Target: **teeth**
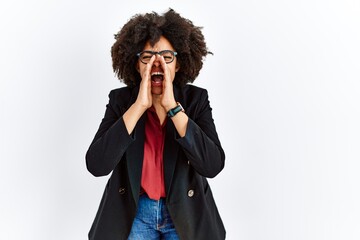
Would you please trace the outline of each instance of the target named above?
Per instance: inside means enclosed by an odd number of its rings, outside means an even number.
[[[164,73],[162,72],[153,72],[152,71],[151,76],[158,75],[164,75]]]

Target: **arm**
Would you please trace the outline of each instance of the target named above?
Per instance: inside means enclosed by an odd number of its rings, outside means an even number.
[[[129,135],[127,128],[125,124],[123,116],[119,117],[114,110],[114,100],[115,96],[112,90],[109,95],[109,102],[106,107],[105,115],[93,140],[86,154],[86,165],[89,172],[96,176],[103,176],[109,174],[113,170],[120,160],[128,147],[134,140],[133,135]]]
[[[195,118],[193,119],[188,118],[185,136],[177,139],[178,143],[182,146],[183,151],[189,160],[192,166],[197,172],[203,176],[213,178],[223,169],[225,161],[225,154],[220,143],[212,116],[212,110],[209,103],[207,91],[204,89],[198,102],[198,111]]]
[[[123,115],[119,117],[114,110],[115,100],[114,91],[110,92],[109,97],[110,99],[106,109],[105,115],[101,123],[98,131],[86,154],[86,164],[89,171],[95,176],[103,176],[109,174],[115,167],[117,165],[130,144],[134,141],[134,130],[138,121],[142,115],[152,104],[150,70],[155,59],[154,55],[141,73],[142,79],[140,85],[138,95],[135,103],[130,106]],[[127,99],[131,96],[122,96],[123,99]]]

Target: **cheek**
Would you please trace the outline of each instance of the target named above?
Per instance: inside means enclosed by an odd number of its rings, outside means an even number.
[[[146,65],[144,64],[139,64],[137,68],[137,69],[140,74],[144,73],[146,69]]]
[[[174,81],[176,73],[177,72],[176,69],[172,69],[171,74],[172,81]]]

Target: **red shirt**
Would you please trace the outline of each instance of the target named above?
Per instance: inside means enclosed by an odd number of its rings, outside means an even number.
[[[144,155],[142,171],[141,185],[142,189],[146,192],[149,197],[154,200],[158,200],[162,197],[166,196],[165,192],[165,188],[163,166],[163,153],[165,134],[165,130],[166,118],[162,126],[160,125],[160,121],[153,106],[146,111],[147,116],[147,120],[145,124],[145,132]]]

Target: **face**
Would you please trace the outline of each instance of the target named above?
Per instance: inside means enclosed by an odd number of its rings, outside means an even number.
[[[172,83],[175,77],[175,73],[179,70],[176,57],[174,59],[171,63],[166,64],[166,69],[162,69],[160,61],[161,56],[157,55],[154,61],[150,71],[151,77],[151,90],[152,94],[158,95],[162,95],[164,76],[164,72],[167,71],[171,81]],[[171,44],[165,37],[161,36],[158,42],[155,43],[152,47],[148,41],[145,45],[143,51],[151,51],[158,52],[162,51],[167,50],[175,51]],[[146,68],[146,64],[142,63],[139,58],[137,63],[137,67],[139,72],[143,72]]]

